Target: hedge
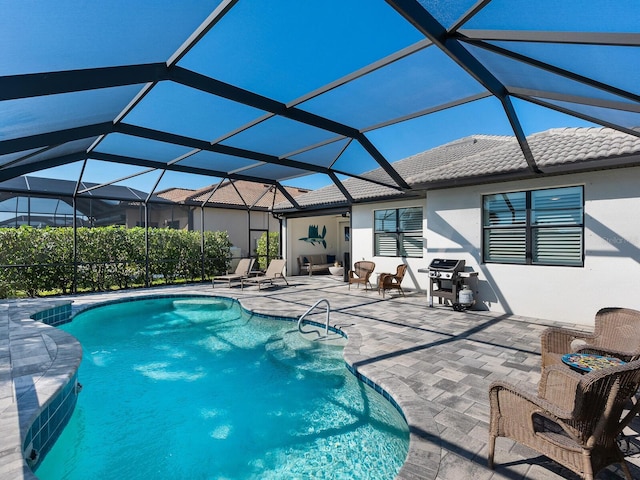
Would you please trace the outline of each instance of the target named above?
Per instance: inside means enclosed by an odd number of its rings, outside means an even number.
[[[48,293],[70,293],[74,278],[73,239],[73,227],[54,227],[38,228],[23,226],[19,228],[0,228],[0,297],[27,295],[32,297]],[[111,226],[93,228],[83,227],[77,228],[77,291],[101,291],[126,288],[145,284],[145,229],[141,227],[129,228]],[[202,279],[202,267],[206,278],[225,272],[229,267],[231,245],[227,232],[204,232],[204,257],[201,253],[201,233],[192,231],[150,228],[149,233],[149,278],[169,284],[181,281],[194,281]]]

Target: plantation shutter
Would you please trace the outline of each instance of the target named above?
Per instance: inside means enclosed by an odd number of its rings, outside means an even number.
[[[582,231],[583,204],[581,187],[571,187],[536,191],[532,192],[532,225],[534,225],[532,243],[532,263],[572,265],[582,265],[583,238]]]
[[[375,249],[376,255],[381,256],[397,256],[397,245],[396,234],[377,234],[375,237]]]
[[[485,196],[483,201],[484,245],[484,260],[490,262],[513,263],[526,263],[526,229],[522,227],[526,224],[526,192],[513,192],[509,193]]]
[[[485,231],[485,261],[512,263],[526,263],[526,230],[523,228],[515,229],[491,229]]]
[[[401,257],[416,257],[421,258],[423,254],[422,223],[423,212],[421,207],[413,207],[400,209],[378,210],[374,211],[374,255],[378,256]]]
[[[422,231],[417,233],[406,233],[402,234],[401,239],[401,255],[407,257],[415,257],[422,258],[423,254],[422,249]]]
[[[583,197],[583,188],[579,186],[489,195],[483,197],[483,256],[485,262],[512,263],[526,263],[550,265],[583,265],[583,220],[584,216]]]
[[[543,228],[534,230],[533,235],[533,262],[545,264],[580,265],[582,261],[582,227],[574,228]]]
[[[400,255],[404,257],[413,257],[422,258],[422,208],[418,207],[399,209],[399,220],[400,226],[399,230],[403,232],[400,237],[401,249]]]

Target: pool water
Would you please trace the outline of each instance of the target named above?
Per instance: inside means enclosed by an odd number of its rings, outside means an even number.
[[[83,385],[74,414],[53,449],[49,452],[36,472],[40,480],[107,479],[393,479],[399,470],[408,452],[408,430],[406,422],[389,402],[353,376],[345,367],[341,348],[307,340],[298,333],[295,323],[249,315],[230,299],[188,297],[155,299],[113,304],[89,310],[62,327],[81,341],[84,353],[78,376]]]

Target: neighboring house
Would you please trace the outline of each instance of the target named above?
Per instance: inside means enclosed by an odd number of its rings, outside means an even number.
[[[101,186],[95,183],[28,176],[20,176],[0,183],[0,227],[18,227],[22,225],[28,225],[37,227],[54,226],[60,227],[73,225],[74,214],[77,226],[97,226],[120,225],[130,227],[144,224],[144,203],[149,195],[139,190],[117,185],[107,185]],[[148,204],[149,216],[153,218],[157,210],[171,208],[171,203],[152,194]],[[73,197],[76,191],[75,213]],[[150,226],[157,226],[150,221]]]
[[[240,180],[231,182],[226,181],[196,190],[173,188],[157,192],[156,196],[172,201],[174,205],[163,210],[155,212],[154,220],[161,226],[188,230],[227,231],[231,241],[235,248],[234,257],[244,257],[253,255],[259,238],[266,232],[280,232],[280,220],[274,217],[271,208],[287,199],[275,186]],[[293,199],[307,193],[310,190],[294,187],[284,187]]]
[[[308,224],[327,225],[327,236],[338,242],[339,211],[350,214],[350,250],[352,262],[362,259],[374,260],[377,272],[392,272],[400,262],[409,266],[403,287],[429,290],[428,274],[420,273],[434,258],[465,259],[467,269],[480,273],[474,288],[477,302],[474,308],[591,325],[596,311],[606,306],[640,307],[640,138],[606,128],[565,128],[550,130],[527,137],[541,174],[530,171],[515,138],[479,135],[462,139],[394,163],[394,167],[413,189],[401,192],[359,179],[348,179],[344,183],[355,200],[350,206],[337,187],[331,185],[295,199],[310,218],[300,218],[286,202],[277,206],[275,211],[285,216],[286,250],[289,271],[295,272],[295,256],[308,251],[309,245],[297,239]],[[380,168],[362,176],[384,182],[384,172]]]

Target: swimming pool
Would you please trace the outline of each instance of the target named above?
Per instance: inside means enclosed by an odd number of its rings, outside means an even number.
[[[297,332],[295,323],[249,315],[233,300],[220,298],[174,297],[114,304],[86,311],[62,328],[82,342],[85,355],[78,374],[84,387],[70,422],[36,472],[40,480],[99,478],[279,479],[284,478],[393,479],[405,460],[409,438],[406,421],[388,401],[358,380],[345,367],[340,348],[306,340]]]

